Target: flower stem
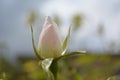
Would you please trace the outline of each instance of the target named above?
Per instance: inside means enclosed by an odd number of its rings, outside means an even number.
[[[57,64],[58,60],[56,59],[54,59],[51,64],[50,68],[49,68],[51,72],[52,76],[51,77],[55,78],[52,80],[57,80],[58,67],[58,62]]]

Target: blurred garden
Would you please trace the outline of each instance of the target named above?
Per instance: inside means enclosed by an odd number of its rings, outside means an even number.
[[[105,80],[110,76],[116,75],[119,74],[120,68],[119,70],[120,64],[120,56],[116,55],[93,55],[87,54],[89,55],[74,56],[70,57],[67,59],[63,59],[59,61],[59,65],[58,80]],[[7,62],[4,58],[1,58],[0,63],[0,65],[1,79],[4,72],[6,75],[7,80],[28,80],[26,79],[33,80],[46,80],[46,76],[44,71],[42,69],[38,60],[34,57],[25,57],[21,56],[23,57],[19,57],[17,61],[18,63],[17,67],[12,66],[11,64]]]

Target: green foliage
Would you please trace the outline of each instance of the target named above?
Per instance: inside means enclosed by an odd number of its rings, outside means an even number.
[[[70,56],[67,58],[61,58],[58,63],[59,69],[58,73],[57,74],[57,79],[60,80],[105,80],[109,77],[113,75],[119,70],[120,66],[120,57],[118,54],[117,56],[113,55],[90,55],[90,53],[86,54],[88,55],[74,56]],[[36,59],[32,57],[29,58],[24,56],[21,58],[18,59],[20,60],[17,60],[19,64],[19,67],[12,67],[9,63],[4,60],[6,59],[0,59],[0,75],[2,75],[3,72],[6,72],[7,76],[7,80],[46,80],[46,76],[44,71],[42,70],[41,66],[39,66]]]
[[[28,23],[30,26],[34,24],[36,20],[37,16],[38,17],[36,12],[32,11],[29,13],[28,20],[27,18],[28,22]]]
[[[83,20],[83,16],[80,14],[75,14],[72,19],[72,21],[74,25],[74,29],[76,30],[81,26],[83,21],[81,20]]]
[[[117,80],[115,76],[111,76],[113,77],[110,77],[106,80]]]
[[[2,80],[7,80],[7,77],[5,72],[3,72],[2,75]]]
[[[56,23],[59,27],[61,23],[59,16],[56,15],[54,18],[55,23]]]

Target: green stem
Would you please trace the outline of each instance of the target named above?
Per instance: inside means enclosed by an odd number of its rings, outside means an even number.
[[[58,67],[58,60],[54,59],[51,64],[50,68],[49,68],[51,72],[52,76],[51,77],[55,78],[52,80],[57,80]]]

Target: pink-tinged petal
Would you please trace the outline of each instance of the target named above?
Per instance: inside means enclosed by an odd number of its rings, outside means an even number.
[[[61,56],[62,50],[60,38],[59,31],[57,25],[53,22],[49,16],[45,18],[45,22],[43,26],[43,29],[42,30],[39,38],[38,49],[41,56],[41,57],[46,58],[55,58]]]

